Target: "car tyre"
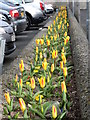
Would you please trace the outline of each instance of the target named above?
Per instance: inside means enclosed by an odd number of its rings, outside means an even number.
[[[30,28],[31,24],[31,19],[27,14],[27,26],[26,30],[28,30]]]

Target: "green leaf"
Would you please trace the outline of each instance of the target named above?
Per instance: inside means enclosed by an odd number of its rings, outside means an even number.
[[[47,105],[44,109],[44,115],[45,115],[48,109],[52,104],[49,102],[45,105]]]
[[[7,108],[3,108],[4,115],[7,115],[8,113],[9,112],[5,109]]]
[[[66,102],[66,94],[63,90],[63,101]]]
[[[60,116],[60,120],[62,120],[62,118],[66,115],[66,111]]]
[[[12,118],[17,119],[19,115],[19,111],[18,114],[17,112],[15,116],[14,114],[14,117]]]
[[[27,113],[27,108],[24,112],[24,117],[25,119],[28,118]]]
[[[29,104],[28,103],[29,108],[32,112],[37,114],[39,116],[44,119],[45,118],[43,114],[38,110],[34,108],[31,108],[33,107]]]
[[[13,98],[10,103],[11,108],[11,112],[13,108]]]

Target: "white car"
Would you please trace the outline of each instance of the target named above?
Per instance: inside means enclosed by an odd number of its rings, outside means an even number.
[[[43,0],[34,0],[34,3],[37,3],[37,5],[40,3],[42,3],[44,8],[45,13],[48,14],[53,13],[54,9],[53,10],[53,5],[51,4],[44,3]],[[39,6],[38,5],[38,7],[39,7]]]

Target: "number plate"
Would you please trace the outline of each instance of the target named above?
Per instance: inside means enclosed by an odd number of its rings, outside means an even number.
[[[24,17],[24,12],[21,12],[21,16]]]

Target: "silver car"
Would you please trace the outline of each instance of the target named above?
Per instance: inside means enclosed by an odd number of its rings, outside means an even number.
[[[42,11],[44,10],[43,5],[40,2],[41,8],[40,7],[38,8],[38,5],[36,6],[36,4],[33,2],[33,0],[14,0],[17,1],[19,4],[22,5],[24,8],[25,9],[26,15],[27,16],[27,28],[29,28],[31,24],[38,24],[40,23],[47,19],[47,16],[45,15],[45,12]],[[42,8],[42,9],[41,9]]]
[[[4,15],[0,14],[0,36],[1,36],[6,40],[5,49],[5,55],[9,55],[10,54],[16,49],[15,40],[15,34],[12,27],[10,26],[12,25],[7,23],[9,22],[6,22],[6,17]]]

